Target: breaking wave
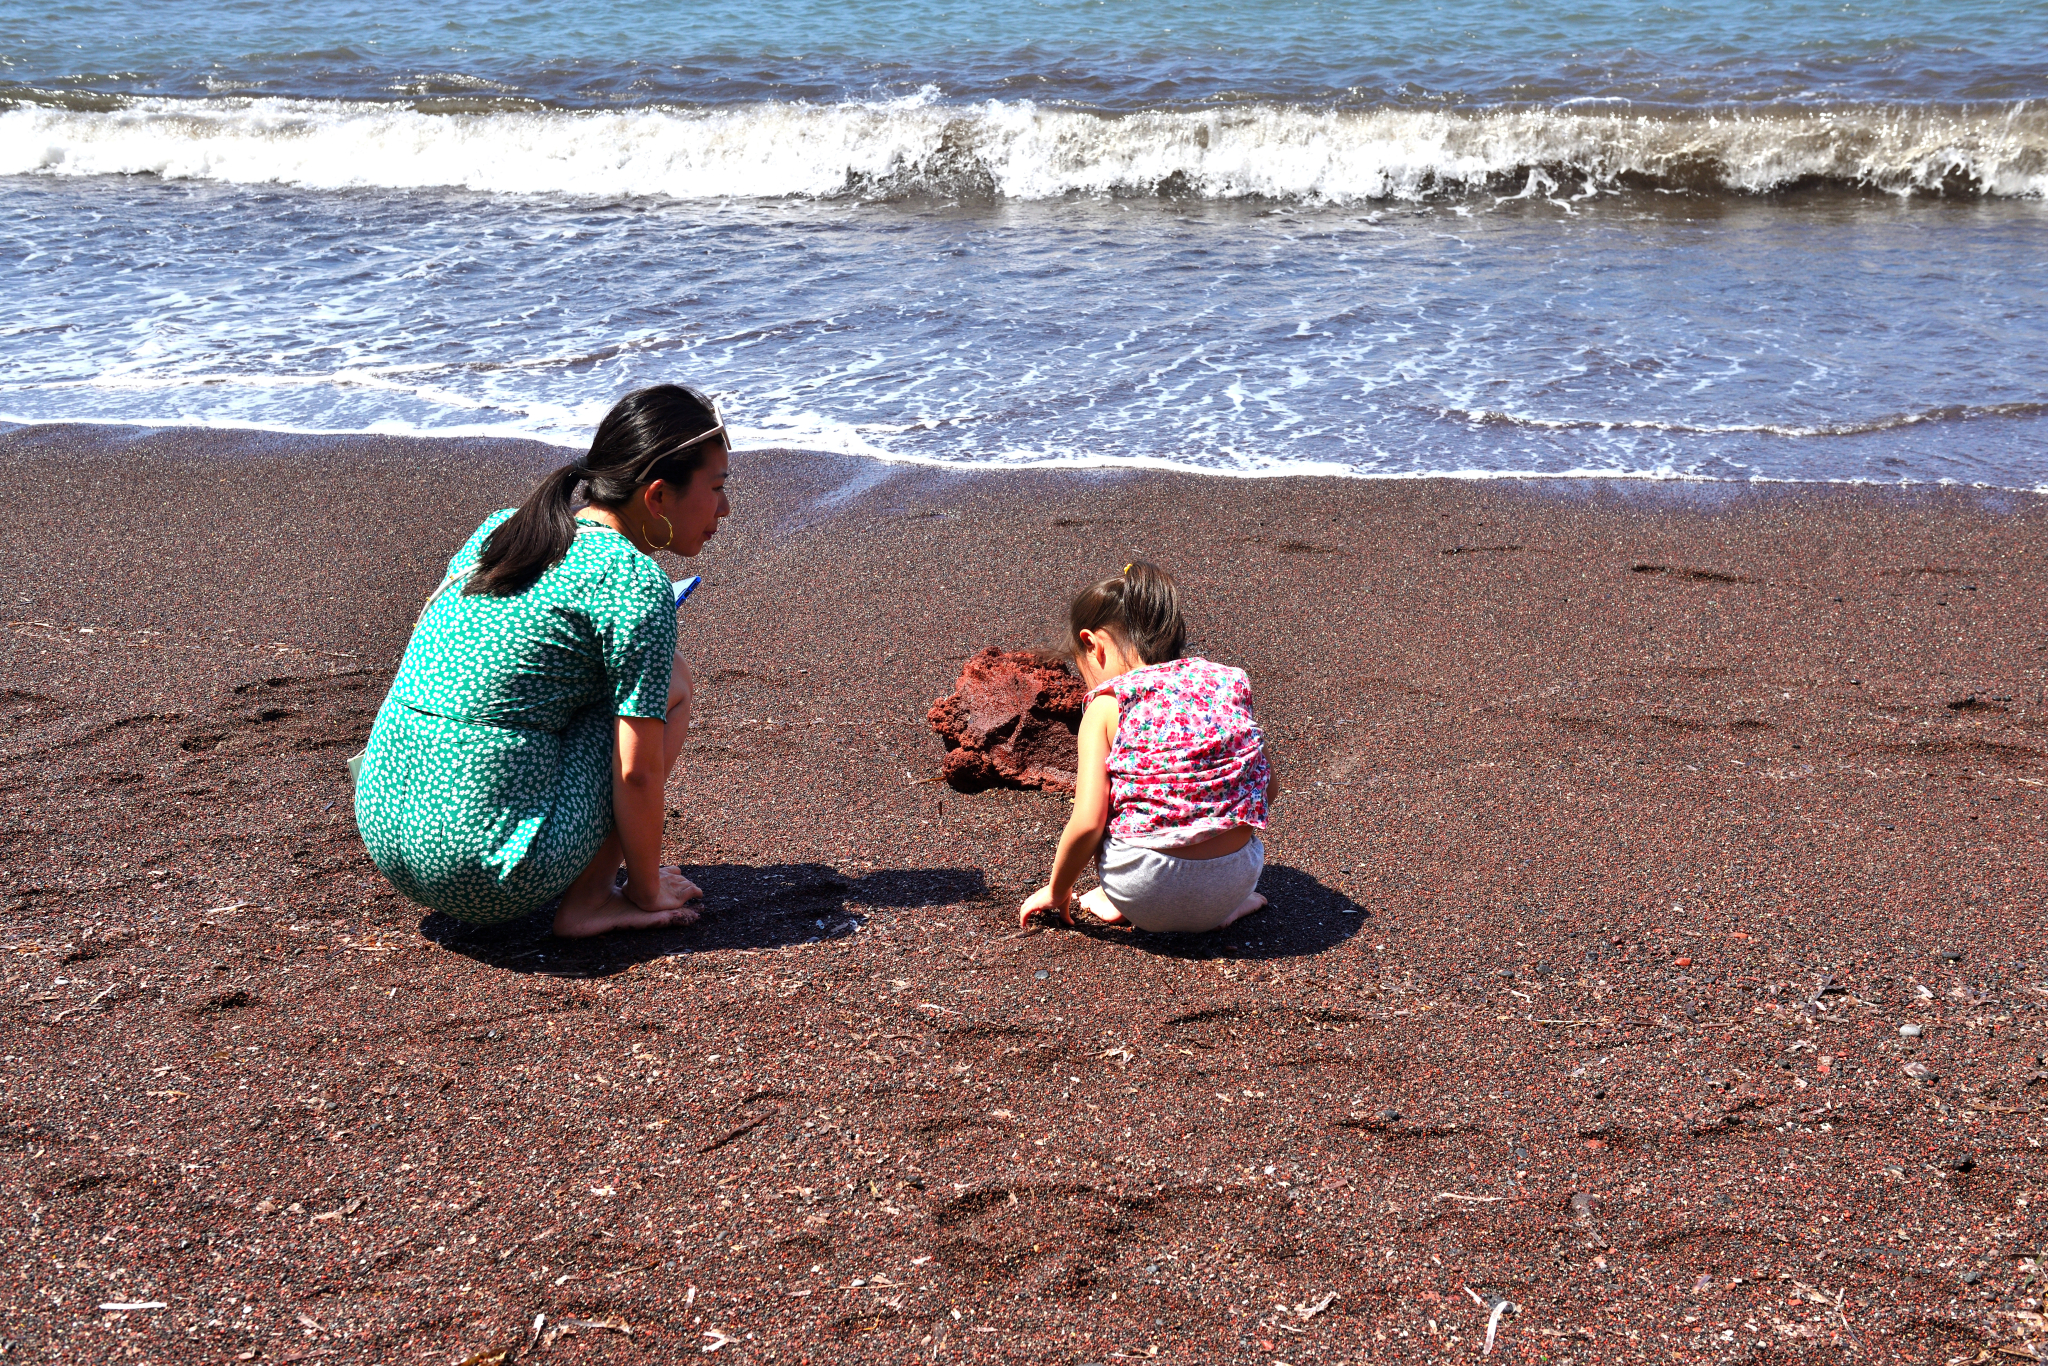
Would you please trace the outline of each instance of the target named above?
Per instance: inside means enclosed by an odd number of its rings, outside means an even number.
[[[1070,195],[1151,195],[1317,202],[1414,201],[1484,194],[1570,199],[1628,187],[1743,195],[1827,187],[1894,194],[2008,198],[2048,196],[2048,107],[1853,106],[1708,113],[1547,108],[1452,112],[1264,106],[1110,114],[1016,102],[941,104],[931,92],[904,100],[823,104],[769,102],[716,108],[644,107],[621,111],[560,110],[495,98],[392,103],[246,98],[176,100],[48,95],[16,89],[0,107],[0,174],[129,175],[322,188],[457,189],[489,193],[599,197],[889,199],[927,196],[1045,200]]]

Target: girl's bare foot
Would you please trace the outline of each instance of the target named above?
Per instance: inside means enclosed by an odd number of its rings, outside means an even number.
[[[1267,905],[1267,897],[1253,892],[1247,896],[1217,928],[1227,926]]]
[[[1088,892],[1079,898],[1079,905],[1100,921],[1110,924],[1121,923],[1124,919],[1122,914],[1111,902],[1099,887]]]

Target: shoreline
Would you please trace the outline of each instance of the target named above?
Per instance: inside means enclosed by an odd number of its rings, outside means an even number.
[[[527,927],[480,936],[428,919],[384,888],[355,840],[341,759],[359,743],[416,610],[462,536],[562,456],[539,443],[57,427],[0,431],[18,512],[5,522],[7,877],[9,1088],[0,1152],[24,1204],[0,1228],[39,1254],[8,1269],[11,1339],[64,1355],[191,1360],[324,1349],[341,1361],[519,1346],[538,1313],[594,1360],[734,1336],[759,1360],[1091,1361],[1156,1346],[1158,1361],[1263,1363],[1469,1356],[1486,1322],[1462,1287],[1519,1305],[1498,1327],[1515,1359],[1862,1350],[1904,1358],[2014,1343],[2024,1281],[1982,1235],[2003,1219],[2033,1247],[2048,977],[2039,931],[2048,893],[2048,495],[1930,486],[1260,479],[1107,471],[957,471],[783,451],[736,456],[732,522],[689,569],[707,580],[682,617],[700,708],[671,799],[670,852],[711,895],[700,927],[562,945]],[[1075,587],[1138,552],[1168,567],[1190,595],[1195,645],[1246,670],[1286,787],[1268,843],[1271,910],[1199,940],[1014,929],[1014,909],[1046,867],[1065,803],[1038,792],[955,793],[932,783],[942,752],[923,715],[974,649],[1039,643]],[[1852,1324],[1784,1293],[1784,1277],[1845,1295]]]
[[[1105,457],[1073,463],[995,459],[971,461],[769,444],[746,447],[743,453],[800,459],[862,461],[888,467],[958,474],[1093,473],[1154,474],[1248,481],[1316,479],[1398,483],[1689,485],[1736,488],[1857,489],[1907,492],[1934,489],[2048,498],[2048,485],[2013,485],[1951,479],[1796,478],[1754,475],[1739,479],[1652,471],[1631,472],[1584,469],[1551,472],[1465,469],[1444,471],[1360,472],[1341,466],[1256,470],[1196,467],[1159,457]],[[322,430],[175,422],[75,420],[29,422],[0,418],[0,441],[19,435],[34,437],[75,430],[89,435],[111,431],[151,436],[185,433],[331,446],[362,442],[416,442],[466,448],[501,446],[508,452],[537,448],[558,453],[564,461],[576,459],[577,449],[537,436],[479,432],[403,433]]]

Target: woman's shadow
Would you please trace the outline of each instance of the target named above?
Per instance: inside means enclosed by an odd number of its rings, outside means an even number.
[[[565,976],[607,976],[638,963],[679,954],[727,950],[770,949],[817,942],[859,932],[872,912],[990,901],[990,892],[982,872],[971,869],[888,869],[851,878],[822,863],[684,866],[684,874],[707,891],[702,914],[695,924],[641,932],[623,932],[582,940],[558,939],[552,933],[553,906],[504,925],[477,928],[435,912],[420,922],[421,935],[450,951],[508,971]]]
[[[552,936],[552,907],[510,924],[479,929],[436,913],[422,919],[420,933],[448,950],[507,971],[581,977],[612,975],[640,962],[698,952],[772,949],[819,942],[858,933],[875,911],[969,904],[998,921],[1008,917],[1016,899],[991,889],[978,869],[881,869],[855,879],[817,862],[778,864],[685,866],[684,873],[708,891],[702,917],[694,925],[571,941]],[[1197,935],[1151,934],[1077,922],[1078,931],[1148,953],[1184,958],[1266,959],[1304,957],[1324,953],[1357,935],[1370,913],[1358,901],[1297,868],[1269,862],[1258,885],[1270,905],[1223,930]]]

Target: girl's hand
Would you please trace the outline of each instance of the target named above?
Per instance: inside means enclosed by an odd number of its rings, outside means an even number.
[[[1077,737],[1076,790],[1072,814],[1061,835],[1048,884],[1032,894],[1020,909],[1020,928],[1028,928],[1031,916],[1057,908],[1065,925],[1074,925],[1071,913],[1072,887],[1088,862],[1098,856],[1110,817],[1109,785],[1106,771],[1107,757],[1118,722],[1118,707],[1114,695],[1098,696],[1084,712]],[[1067,891],[1056,899],[1054,887],[1064,887]]]
[[[1019,919],[1020,929],[1028,928],[1031,918],[1035,915],[1054,909],[1054,896],[1052,886],[1046,885],[1037,890],[1021,905]],[[1066,902],[1059,905],[1058,909],[1065,924],[1069,926],[1073,924],[1070,912],[1071,896]]]
[[[659,870],[659,884],[651,895],[644,889],[629,883],[623,892],[625,898],[643,910],[651,912],[677,909],[702,898],[703,891],[684,876],[679,867],[665,866]]]

